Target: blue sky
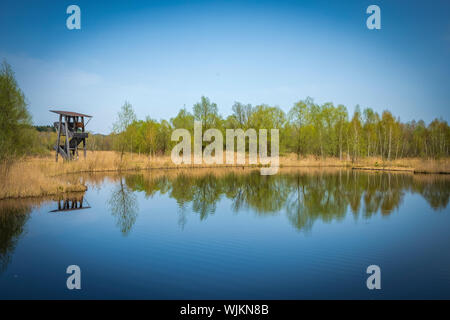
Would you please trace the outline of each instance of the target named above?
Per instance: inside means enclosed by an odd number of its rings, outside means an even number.
[[[276,105],[287,111],[300,99],[310,96],[320,103],[329,102],[346,105],[351,113],[356,104],[381,112],[387,108],[404,121],[422,119],[428,122],[439,116],[449,121],[450,93],[450,1],[164,1],[39,1],[3,0],[0,4],[0,58],[6,58],[16,72],[16,77],[27,98],[34,124],[51,124],[55,115],[47,111],[53,108],[85,112],[94,116],[88,127],[95,132],[109,133],[118,110],[126,99],[132,104],[139,118],[170,119],[184,106],[190,110],[203,94],[218,104],[220,113],[225,116],[231,113],[233,102]],[[67,30],[66,25],[66,7],[76,3],[81,9],[81,30]],[[381,30],[368,30],[366,26],[366,7],[376,3],[381,9]]]

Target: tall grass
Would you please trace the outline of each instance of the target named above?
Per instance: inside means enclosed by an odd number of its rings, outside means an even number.
[[[10,166],[8,170],[3,172],[0,176],[0,199],[9,198],[18,198],[51,195],[55,195],[60,193],[80,191],[84,191],[87,189],[84,185],[63,179],[63,177],[51,177],[47,171],[41,170],[39,163],[30,161],[18,161]]]
[[[105,172],[117,172],[148,169],[179,169],[208,167],[209,168],[223,168],[227,167],[242,168],[242,165],[176,165],[171,161],[170,156],[160,156],[154,157],[136,154],[125,154],[122,160],[119,153],[111,151],[87,152],[86,160],[81,155],[79,160],[67,162],[60,159],[56,163],[54,156],[30,157],[14,162],[8,166],[0,166],[0,199],[9,198],[17,198],[54,195],[67,192],[83,191],[86,189],[79,175],[70,175],[74,173]],[[287,154],[280,157],[280,167],[342,167],[366,169],[407,171],[429,173],[450,173],[450,159],[433,160],[413,159],[402,159],[387,161],[377,158],[364,158],[354,163],[350,161],[337,158],[319,158],[311,156],[299,159],[293,154]]]

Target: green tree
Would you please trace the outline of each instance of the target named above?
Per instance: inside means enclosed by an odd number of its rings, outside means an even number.
[[[125,148],[132,145],[132,139],[134,134],[134,130],[127,130],[130,125],[136,120],[136,116],[133,109],[132,105],[126,101],[119,112],[117,116],[117,120],[113,125],[113,131],[116,136],[115,146],[117,150],[121,152],[121,160],[122,160]]]
[[[377,138],[376,135],[376,126],[379,121],[379,117],[377,113],[375,113],[371,108],[367,108],[363,110],[364,124],[364,129],[365,137],[367,145],[366,147],[367,151],[367,156],[369,157],[372,151],[372,155],[375,151]]]
[[[235,119],[238,125],[238,128],[244,129],[248,128],[249,122],[250,119],[253,112],[253,109],[250,103],[246,105],[239,102],[235,102],[232,107],[233,113],[231,116]]]
[[[359,156],[362,142],[361,144],[361,137],[362,125],[361,114],[359,105],[358,104],[355,108],[354,114],[349,124],[349,145],[352,152],[351,151],[352,158],[352,162],[356,160]]]
[[[321,110],[323,120],[324,124],[324,147],[326,155],[332,156],[336,156],[338,152],[337,149],[337,135],[336,124],[338,120],[338,115],[336,109],[332,103],[329,102],[322,105]]]
[[[267,145],[271,147],[271,129],[278,129],[279,131],[280,143],[279,147],[281,152],[285,149],[286,145],[286,139],[283,139],[285,134],[284,130],[286,122],[286,116],[284,112],[278,107],[273,107],[266,105],[259,105],[254,108],[249,121],[249,127],[254,128],[258,133],[260,129],[267,129]]]
[[[218,126],[219,117],[218,112],[218,108],[216,103],[211,103],[209,98],[202,96],[201,101],[193,105],[194,116],[195,120],[201,121],[202,125],[202,130],[204,131],[211,128],[217,128]]]
[[[32,141],[32,134],[35,130],[31,129],[31,117],[28,112],[24,94],[18,85],[13,71],[10,65],[5,61],[1,64],[0,75],[0,161],[6,165],[13,159],[24,154],[31,149]]]
[[[302,100],[294,104],[288,114],[289,124],[291,127],[291,145],[294,149],[297,154],[298,159],[302,153],[306,153],[306,147],[307,143],[306,138],[306,128],[308,120],[309,114],[307,103],[303,100]]]
[[[176,117],[170,119],[171,125],[172,123],[173,128],[178,129],[178,128],[183,129],[185,129],[191,132],[191,136],[193,134],[194,122],[194,116],[184,108],[178,112],[178,113]]]
[[[312,137],[311,142],[314,148],[312,152],[317,156],[324,156],[324,125],[322,109],[318,104],[313,103],[312,99],[308,104],[310,117],[311,129],[312,132],[311,137]]]
[[[382,112],[381,126],[382,138],[383,142],[383,146],[384,154],[382,151],[382,156],[386,157],[389,161],[391,158],[393,134],[393,132],[395,123],[395,119],[392,114],[392,113],[386,110]]]
[[[338,105],[337,109],[336,110],[336,118],[337,116],[336,125],[336,129],[338,137],[339,158],[342,160],[344,142],[346,138],[346,129],[348,126],[348,113],[347,108],[343,105]]]
[[[172,144],[171,140],[171,136],[172,128],[169,122],[163,119],[159,125],[156,139],[157,143],[157,147],[158,151],[162,154],[166,154],[169,150],[170,145]]]

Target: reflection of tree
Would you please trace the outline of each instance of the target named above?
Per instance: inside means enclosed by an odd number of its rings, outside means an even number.
[[[210,214],[214,214],[216,209],[216,205],[222,193],[221,189],[222,181],[212,174],[208,174],[197,177],[191,177],[185,174],[181,174],[171,181],[171,187],[170,196],[176,199],[179,207],[183,211],[188,203],[192,203],[192,210],[200,214],[200,219],[203,220]]]
[[[128,186],[124,185],[122,177],[119,180],[120,182],[112,193],[108,203],[113,216],[117,217],[117,224],[121,230],[123,235],[128,235],[132,228],[136,220],[138,212],[138,205],[137,201],[136,196],[133,192]]]
[[[308,230],[312,227],[311,219],[308,219],[307,209],[304,207],[306,193],[304,184],[302,184],[300,175],[297,175],[293,182],[294,185],[293,190],[288,199],[287,198],[286,210],[288,218],[293,225],[298,229],[304,229]]]
[[[230,199],[233,199],[232,208],[234,212],[238,212],[238,211],[247,209],[249,206],[247,200],[247,187],[244,181],[244,176],[241,174],[236,174],[232,172],[226,175],[223,179],[223,191],[226,197]]]
[[[193,186],[195,181],[189,176],[184,174],[179,174],[176,179],[171,180],[171,185],[170,196],[175,199],[176,199],[177,203],[180,208],[185,208],[186,204],[192,202],[194,195],[194,190]]]
[[[187,222],[186,212],[186,208],[185,206],[181,206],[180,208],[179,206],[179,213],[178,224],[182,230],[183,230]]]
[[[179,216],[178,223],[183,230],[187,221],[186,214],[188,204],[192,201],[193,197],[193,190],[190,183],[192,180],[187,176],[181,173],[176,180],[172,180],[171,185],[170,192],[170,196],[175,199],[179,208]]]
[[[445,209],[449,203],[450,189],[450,184],[443,187],[435,184],[429,184],[423,187],[422,193],[423,197],[427,200],[431,207],[436,210],[441,209]]]
[[[147,197],[151,197],[158,191],[163,194],[167,192],[169,188],[169,185],[167,177],[163,176],[158,179],[146,179],[143,174],[138,174],[134,175],[129,175],[125,177],[126,185],[130,187],[133,191],[144,191],[146,196]]]
[[[200,219],[202,220],[210,214],[214,214],[216,208],[216,204],[220,198],[221,193],[221,180],[211,174],[203,176],[197,179],[195,184],[193,194],[192,205],[193,211],[200,214]]]
[[[188,205],[192,205],[192,210],[200,214],[200,220],[215,212],[217,203],[222,195],[232,200],[232,210],[236,212],[250,208],[260,215],[273,214],[284,210],[293,226],[300,230],[309,230],[317,219],[326,222],[343,219],[349,209],[356,218],[361,217],[367,219],[378,213],[389,215],[401,205],[406,191],[420,193],[434,210],[444,208],[449,204],[450,179],[423,178],[413,175],[386,173],[377,173],[347,170],[313,173],[302,171],[290,173],[282,173],[272,176],[261,176],[259,171],[241,173],[233,171],[218,176],[210,172],[194,175],[183,173],[173,176],[143,176],[127,179],[127,184],[134,190],[145,190],[147,195],[152,195],[156,192],[167,193],[176,200],[180,210],[180,225],[184,226],[186,219],[185,213]]]
[[[257,171],[253,171],[243,179],[244,187],[244,193],[246,201],[250,207],[260,214],[274,213],[279,211],[282,209],[287,197],[289,193],[289,189],[287,185],[287,181],[281,176],[263,176]]]
[[[222,179],[223,183],[222,187],[226,196],[233,200],[232,208],[236,212],[242,209],[251,208],[260,214],[275,213],[282,209],[283,206],[289,193],[289,189],[286,183],[286,180],[279,176],[261,176],[259,171],[252,171],[251,173],[243,175],[241,174],[231,174],[227,175]]]
[[[347,203],[342,195],[339,180],[339,176],[335,175],[318,175],[296,174],[286,176],[290,183],[291,191],[290,195],[286,204],[286,212],[291,223],[299,229],[309,230],[315,220],[319,218],[327,222],[336,219],[342,219],[346,213]]]
[[[434,210],[440,210],[444,209],[448,206],[450,195],[450,179],[444,176],[424,175],[419,175],[414,177],[414,183],[413,185],[414,191],[419,192],[427,201]]]
[[[392,213],[394,209],[399,207],[403,198],[404,194],[403,190],[411,183],[411,176],[388,173],[372,173],[352,172],[343,179],[343,187],[345,196],[349,201],[352,212],[357,217],[362,209],[365,219],[380,211],[384,215],[388,215]]]
[[[28,219],[32,207],[28,206],[2,205],[0,207],[0,274],[5,270],[10,261],[18,241],[24,231],[24,227]]]

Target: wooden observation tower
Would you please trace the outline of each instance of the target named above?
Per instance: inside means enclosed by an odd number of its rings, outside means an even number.
[[[81,142],[83,144],[84,158],[86,158],[86,140],[89,134],[85,131],[85,127],[92,117],[92,116],[75,112],[50,110],[50,111],[59,115],[59,121],[53,123],[57,132],[57,142],[54,148],[56,152],[56,161],[58,161],[58,153],[66,160],[78,159],[78,147]],[[63,135],[65,138],[63,143],[61,138]],[[86,123],[85,118],[90,118]]]

